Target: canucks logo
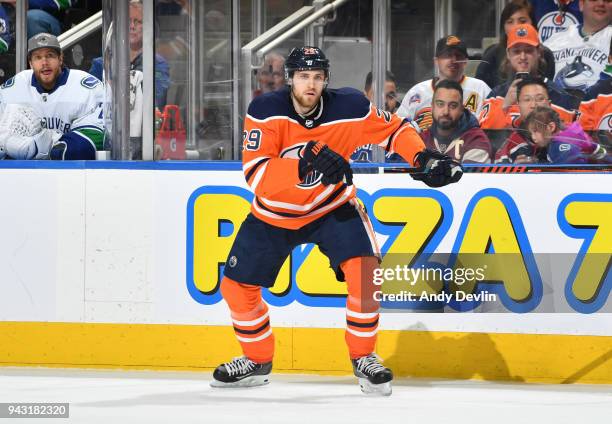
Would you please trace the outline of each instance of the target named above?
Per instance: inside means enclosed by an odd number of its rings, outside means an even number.
[[[594,74],[592,67],[582,62],[582,56],[577,56],[572,63],[568,64],[559,71],[555,77],[554,82],[568,89],[585,91],[588,87]]]
[[[91,89],[92,89],[101,84],[100,80],[93,76],[87,76],[81,80],[81,85],[86,88]]]
[[[14,85],[15,81],[15,78],[13,77],[9,79],[6,82],[0,86],[1,89],[5,89],[10,87]]]

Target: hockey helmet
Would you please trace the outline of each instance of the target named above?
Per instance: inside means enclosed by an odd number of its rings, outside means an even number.
[[[285,80],[289,85],[295,71],[312,70],[323,70],[325,73],[326,80],[328,80],[330,75],[329,65],[329,61],[321,49],[317,47],[307,46],[297,48],[293,48],[284,64],[285,76]]]

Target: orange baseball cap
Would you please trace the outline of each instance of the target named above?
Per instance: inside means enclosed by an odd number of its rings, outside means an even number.
[[[513,46],[517,44],[522,43],[534,46],[538,46],[540,44],[537,31],[532,25],[526,24],[520,24],[512,27],[508,30],[507,37],[507,48],[511,48]]]

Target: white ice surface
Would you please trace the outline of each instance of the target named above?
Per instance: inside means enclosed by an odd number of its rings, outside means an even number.
[[[70,419],[55,419],[49,422],[122,424],[127,423],[239,423],[290,424],[357,423],[496,423],[556,423],[608,423],[612,414],[612,385],[553,385],[410,379],[394,381],[392,397],[366,397],[360,393],[355,377],[327,377],[307,375],[273,375],[273,380],[269,386],[246,389],[214,389],[209,387],[210,373],[125,371],[60,370],[32,368],[0,368],[0,402],[70,402]],[[0,424],[6,422],[42,424],[49,421],[37,419],[0,420]]]

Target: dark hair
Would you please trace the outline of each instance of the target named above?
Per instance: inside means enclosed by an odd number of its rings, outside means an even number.
[[[373,79],[373,76],[372,72],[369,72],[366,77],[365,86],[365,87],[364,91],[368,92],[371,88]],[[396,80],[394,74],[390,71],[386,71],[385,76],[386,77],[385,81],[390,82],[396,83]]]
[[[514,73],[506,54],[507,46],[507,35],[504,28],[506,21],[515,13],[521,10],[526,10],[533,26],[536,27],[537,23],[535,19],[535,15],[534,8],[528,0],[513,0],[504,7],[500,16],[499,26],[500,32],[500,40],[497,46],[498,56],[500,60],[498,69],[498,73],[501,81],[508,80]],[[546,63],[544,59],[544,51],[541,44],[537,47],[539,54],[539,58],[538,69],[546,69]]]
[[[458,91],[460,94],[461,102],[463,105],[463,90],[461,84],[456,81],[452,80],[450,80],[444,79],[446,80],[441,80],[437,82],[434,89],[433,98],[435,98],[436,93],[439,89],[443,88],[446,89],[450,89]]]
[[[522,79],[517,85],[517,99],[520,95],[520,93],[525,86],[534,85],[538,85],[542,87],[546,90],[547,94],[549,94],[548,87],[545,80],[541,78],[535,77],[528,77],[530,78]]]
[[[505,23],[512,15],[518,11],[525,9],[529,16],[534,27],[538,24],[536,21],[533,7],[528,0],[513,0],[504,7],[500,16],[499,26],[500,28],[500,45],[505,49],[507,46],[507,35],[504,29]]]
[[[556,111],[549,107],[537,106],[533,111],[528,114],[524,121],[525,128],[529,128],[533,124],[537,130],[542,131],[544,130],[545,126],[552,122],[554,123],[558,131],[564,128],[559,115]]]

